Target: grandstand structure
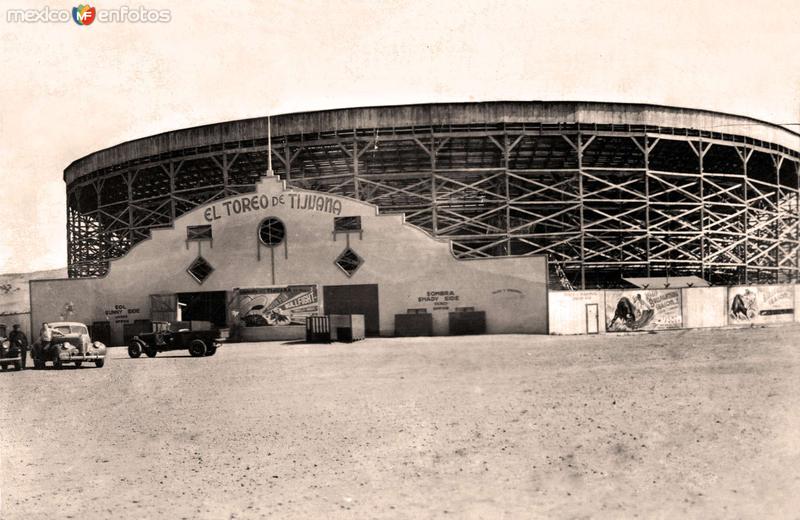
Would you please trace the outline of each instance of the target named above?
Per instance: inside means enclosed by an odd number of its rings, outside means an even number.
[[[755,119],[716,112],[653,105],[579,102],[483,102],[355,108],[278,115],[177,130],[116,145],[74,161],[64,172],[67,191],[68,268],[72,278],[104,276],[110,260],[124,256],[131,247],[148,238],[152,229],[170,227],[176,218],[194,208],[233,195],[254,192],[256,182],[267,174],[270,152],[273,171],[292,187],[347,196],[377,205],[382,213],[404,214],[406,221],[452,243],[452,254],[462,259],[508,256],[547,255],[554,284],[562,288],[616,287],[629,277],[699,276],[714,284],[797,282],[800,274],[800,136],[785,127]]]

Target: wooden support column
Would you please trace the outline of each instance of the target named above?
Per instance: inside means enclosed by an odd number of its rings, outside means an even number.
[[[288,138],[284,145],[284,153],[285,161],[284,159],[285,173],[285,180],[289,186],[291,182],[291,165],[292,159],[288,142]]]
[[[431,130],[429,155],[431,160],[431,208],[432,228],[434,236],[438,236],[437,200],[436,177],[436,159],[437,149],[434,135]]]
[[[502,181],[504,186],[505,225],[504,228],[506,248],[506,256],[511,256],[511,237],[512,229],[510,223],[510,190],[509,167],[509,146],[507,133],[504,128],[503,138],[502,143],[492,135],[487,135],[493,144],[499,148],[503,155],[503,177]]]
[[[354,135],[352,152],[353,168],[354,197],[358,200],[360,200],[359,179],[359,171],[358,166],[360,154],[357,140],[355,138],[355,130]]]
[[[644,135],[644,160],[645,170],[644,174],[645,190],[645,218],[646,240],[646,247],[647,277],[651,277],[651,235],[650,220],[651,216],[650,199],[649,168],[649,153],[659,140],[656,139],[652,146],[650,145],[648,136]]]
[[[701,249],[700,253],[701,263],[701,278],[705,279],[706,267],[705,263],[706,253],[705,219],[705,186],[704,163],[704,157],[708,148],[702,138],[698,143],[698,152],[700,180],[700,198],[701,202],[700,215]]]
[[[775,207],[777,215],[774,226],[774,236],[776,240],[775,253],[775,269],[773,279],[773,283],[780,283],[781,273],[781,232],[784,224],[781,203],[782,193],[780,179],[780,169],[782,162],[782,157],[771,155],[771,158],[775,167],[776,190],[775,199]]]
[[[132,172],[129,170],[126,175],[127,193],[128,219],[128,230],[129,242],[128,247],[132,247],[134,243],[134,220],[132,200],[133,201],[132,185],[136,178],[139,170]]]
[[[505,193],[506,232],[507,236],[507,256],[511,256],[511,250],[512,246],[511,239],[510,193],[509,174],[509,148],[508,135],[504,128],[503,143],[503,163],[504,171]]]
[[[795,222],[795,236],[797,243],[796,242],[794,279],[795,283],[800,282],[800,222]],[[795,164],[796,174],[795,176],[797,191],[795,198],[795,215],[800,219],[800,161],[793,163]]]
[[[170,207],[171,223],[175,223],[174,222],[176,218],[175,191],[175,180],[176,172],[175,165],[174,161],[170,161],[168,164],[169,167],[165,169],[169,177],[170,187]]]
[[[223,184],[224,185],[223,192],[224,196],[230,195],[229,188],[230,183],[229,180],[229,173],[228,154],[223,149],[222,157],[222,161],[221,168],[222,166]]]
[[[583,168],[583,153],[582,134],[578,131],[576,144],[577,160],[579,179],[580,221],[580,245],[581,249],[580,254],[581,258],[580,260],[581,288],[583,291],[586,287],[585,262],[586,251],[585,238],[586,233],[584,215],[584,184],[583,179],[584,175]]]
[[[744,221],[744,252],[743,256],[744,266],[743,272],[745,285],[749,284],[749,252],[750,230],[749,226],[750,206],[748,191],[748,163],[752,150],[749,152],[745,148],[743,152],[740,148],[736,148],[742,160],[743,166],[743,175],[744,181],[743,188],[744,192],[743,195],[745,204]]]
[[[74,246],[74,232],[73,232],[75,224],[74,218],[75,208],[71,208],[70,199],[74,191],[68,188],[67,194],[66,215],[67,245],[67,262],[70,267],[68,271],[68,277],[72,278],[73,277],[74,268],[72,267],[76,260],[73,250]],[[75,199],[77,203],[78,197],[76,194]]]

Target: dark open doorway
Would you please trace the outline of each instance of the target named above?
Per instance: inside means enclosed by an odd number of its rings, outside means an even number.
[[[325,314],[364,314],[366,336],[378,336],[380,332],[379,311],[378,286],[374,284],[358,285],[323,286],[323,301]]]
[[[223,291],[213,291],[209,292],[185,293],[177,293],[178,303],[181,307],[181,321],[208,321],[219,327],[225,327],[227,319],[226,298],[226,293]]]

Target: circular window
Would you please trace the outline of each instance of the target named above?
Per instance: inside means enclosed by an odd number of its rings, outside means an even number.
[[[269,217],[260,222],[258,234],[260,241],[267,246],[272,247],[276,246],[283,242],[285,237],[285,227],[282,221],[274,217]]]

